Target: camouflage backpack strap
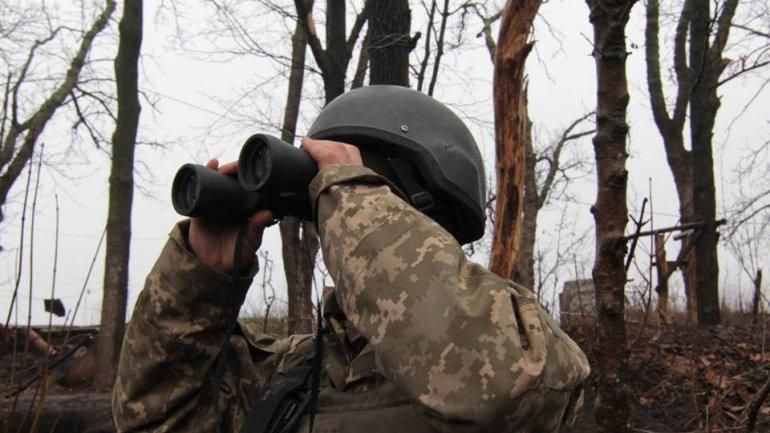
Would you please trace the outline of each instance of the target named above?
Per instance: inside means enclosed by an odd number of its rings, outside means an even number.
[[[306,411],[310,402],[309,381],[313,368],[312,363],[304,363],[288,369],[284,375],[269,384],[261,396],[254,402],[239,433],[286,433],[293,432],[302,416]]]
[[[323,354],[323,329],[320,310],[318,312],[318,326],[314,341],[314,351],[311,357],[298,364],[287,369],[284,374],[268,385],[261,395],[252,405],[239,433],[292,433],[296,431],[303,416],[307,414],[309,418],[309,431],[312,433],[320,384]]]

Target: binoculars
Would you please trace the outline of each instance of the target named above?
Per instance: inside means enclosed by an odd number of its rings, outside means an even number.
[[[307,153],[278,138],[263,134],[256,134],[247,139],[239,154],[237,175],[230,176],[202,165],[185,164],[177,172],[172,183],[172,203],[178,213],[185,216],[224,221],[246,219],[259,210],[270,209],[277,218],[292,216],[307,220],[312,220],[312,209],[308,193],[308,185],[318,172],[317,164]]]

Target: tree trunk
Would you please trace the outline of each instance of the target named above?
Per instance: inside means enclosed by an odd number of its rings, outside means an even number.
[[[527,132],[526,98],[524,88],[524,71],[526,59],[532,47],[532,43],[528,42],[533,20],[541,4],[541,0],[509,0],[504,7],[495,56],[494,77],[494,96],[496,147],[496,171],[497,177],[496,212],[490,266],[491,271],[505,278],[517,280],[521,278],[517,273],[517,262],[522,240],[522,213],[524,209],[525,193],[526,140]]]
[[[717,68],[709,54],[709,37],[711,29],[710,0],[692,0],[690,35],[690,63],[695,69],[696,73],[691,92],[690,113],[692,152],[693,192],[693,216],[695,220],[709,224],[695,244],[695,255],[697,263],[696,291],[698,320],[698,325],[716,325],[720,323],[720,313],[719,308],[717,247],[718,235],[714,223],[716,206],[713,167],[712,144],[712,133],[716,114],[719,104],[714,84],[718,78]]]
[[[316,33],[312,17],[313,0],[295,0],[295,6],[298,13],[298,26],[295,30],[292,55],[293,61],[284,124],[284,137],[293,140],[298,110],[302,84],[301,74],[304,69],[305,46],[296,37],[299,33],[300,25],[305,42],[310,45],[314,57],[322,72],[326,104],[344,92],[346,72],[353,47],[366,17],[365,11],[370,3],[366,3],[364,10],[356,19],[350,37],[346,41],[346,13],[344,0],[327,0],[326,15],[326,35],[327,49],[323,49]],[[312,332],[313,326],[312,296],[312,278],[315,265],[315,258],[319,248],[318,237],[313,223],[303,222],[288,218],[281,225],[284,264],[289,290],[289,333],[303,333]]]
[[[521,284],[530,289],[534,287],[534,255],[537,227],[537,219],[540,208],[540,202],[535,169],[536,165],[536,157],[532,140],[532,123],[527,115],[526,126],[526,138],[524,178],[525,183],[524,194],[524,207],[522,219],[522,229],[520,253],[517,260],[514,278]],[[527,106],[525,93],[525,107]],[[540,296],[539,290],[536,295]]]
[[[282,241],[282,254],[288,294],[288,316],[287,325],[289,334],[304,334],[313,332],[312,280],[314,268],[314,259],[318,249],[318,244],[311,224],[304,223],[293,217],[285,217],[280,224],[280,230]],[[289,78],[287,98],[285,108],[281,139],[289,143],[294,142],[303,85],[307,38],[300,22],[298,20],[292,38],[292,61]]]
[[[138,96],[138,67],[142,38],[142,0],[125,0],[124,13],[119,25],[120,37],[118,51],[114,64],[117,89],[118,110],[115,130],[113,136],[109,207],[106,235],[107,241],[100,331],[97,338],[97,367],[94,381],[97,388],[110,388],[114,382],[125,324],[131,231],[131,216],[133,193],[133,171],[135,146],[141,108]]]
[[[288,291],[288,334],[303,334],[312,333],[314,328],[314,317],[312,293],[313,274],[315,267],[315,258],[319,248],[317,235],[312,223],[304,222],[292,217],[285,217],[280,225],[280,229],[283,246],[282,252]]]
[[[349,59],[346,40],[346,7],[345,0],[327,0],[326,15],[326,39],[327,47],[326,52],[329,60],[327,69],[323,71],[323,77],[325,96],[325,100],[327,104],[345,92],[345,83],[346,71]]]
[[[370,85],[391,84],[409,87],[409,54],[413,48],[410,35],[411,19],[411,13],[408,0],[394,0],[390,1],[372,1],[369,13],[369,43],[368,50],[370,65]]]
[[[689,324],[694,324],[698,323],[698,316],[697,287],[697,259],[695,255],[695,249],[693,248],[686,254],[686,263],[682,270],[685,295],[686,299],[686,318]],[[683,248],[692,234],[689,236],[685,236],[681,242],[681,248]]]
[[[626,243],[624,236],[628,213],[626,199],[628,173],[625,167],[627,157],[626,142],[628,131],[626,112],[629,99],[627,87],[625,29],[634,0],[587,0],[592,26],[597,78],[597,133],[593,140],[597,172],[597,199],[591,210],[595,220],[596,236],[595,263],[592,271],[598,311],[597,353],[602,354],[597,360],[597,396],[595,418],[600,432],[627,433],[630,414],[629,398],[627,337],[624,318],[625,302],[624,289],[626,281],[624,262]]]

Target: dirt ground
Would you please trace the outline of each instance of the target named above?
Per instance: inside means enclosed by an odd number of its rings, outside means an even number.
[[[632,346],[629,379],[632,386],[632,429],[639,432],[652,433],[736,432],[745,430],[746,409],[770,373],[770,348],[767,344],[770,329],[755,326],[723,327],[705,330],[686,326],[641,325],[631,323],[628,328],[629,340]],[[43,387],[33,383],[20,393],[15,402],[15,415],[9,416],[16,397],[0,399],[0,417],[8,432],[101,433],[113,432],[109,394],[93,392],[77,368],[88,364],[94,350],[88,342],[49,372],[43,408],[32,404],[43,391]],[[573,433],[596,432],[593,409],[594,392],[593,381],[589,379],[584,409],[575,426],[569,431]],[[594,361],[598,355],[596,343],[587,337],[595,335],[590,322],[568,330]],[[1,392],[6,397],[13,358],[6,346],[0,353]],[[30,356],[26,368],[21,364],[17,353],[16,373],[18,384],[22,377],[34,378],[43,355]],[[770,401],[766,401],[760,411],[756,433],[770,433]],[[41,417],[35,421],[38,411]]]
[[[770,349],[768,345],[769,329],[757,326],[725,327],[702,329],[686,326],[629,324],[628,335],[632,347],[629,369],[632,392],[631,402],[632,414],[631,426],[635,431],[656,433],[681,432],[743,432],[745,428],[747,407],[770,374]],[[585,408],[572,433],[596,432],[592,403],[595,395],[592,380],[587,389]],[[586,336],[593,335],[589,325],[570,330],[592,360],[596,359],[598,349]],[[770,399],[761,407],[755,432],[760,433],[770,432]]]

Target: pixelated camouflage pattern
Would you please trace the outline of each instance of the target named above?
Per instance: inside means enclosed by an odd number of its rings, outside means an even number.
[[[321,171],[310,186],[327,268],[336,284],[336,296],[347,318],[374,347],[378,365],[385,376],[418,403],[417,408],[435,428],[448,421],[476,427],[481,431],[557,431],[563,419],[573,416],[565,412],[575,390],[591,372],[586,357],[574,342],[562,332],[539,306],[533,294],[527,289],[495,275],[478,265],[467,261],[460,246],[448,232],[389,191],[386,185],[377,186],[377,176],[365,167],[330,166]]]
[[[324,294],[324,315],[329,331],[325,336],[324,373],[314,432],[415,433],[433,431],[465,431],[556,432],[571,422],[583,402],[580,384],[590,372],[585,356],[539,307],[531,292],[468,262],[452,236],[390,192],[383,179],[363,167],[325,167],[310,186],[326,263],[337,286]],[[274,378],[313,355],[312,336],[293,336],[279,342],[235,321],[252,275],[234,280],[204,267],[186,246],[188,222],[175,227],[138,300],[125,337],[113,399],[115,423],[120,432],[189,432],[238,431],[258,391]],[[218,389],[214,389],[212,378],[219,369],[223,375]],[[299,431],[309,430],[306,418]]]

